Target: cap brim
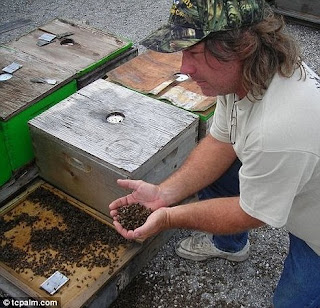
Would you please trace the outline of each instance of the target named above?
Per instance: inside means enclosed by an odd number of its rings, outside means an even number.
[[[171,24],[163,26],[141,41],[140,44],[147,48],[158,52],[169,53],[180,51],[185,49],[197,43],[207,36],[210,32],[208,31],[196,30],[192,28],[183,27]]]

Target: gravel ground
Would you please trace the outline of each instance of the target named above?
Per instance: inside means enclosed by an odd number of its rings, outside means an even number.
[[[127,287],[113,304],[111,308],[122,308],[126,307],[137,308],[149,308],[153,307],[164,308],[212,308],[229,307],[235,308],[250,307],[254,308],[271,307],[272,294],[280,275],[284,259],[287,252],[288,242],[287,233],[283,230],[278,230],[273,228],[265,227],[259,230],[251,231],[250,240],[252,246],[250,258],[241,263],[232,262],[221,259],[212,259],[200,262],[185,260],[176,255],[174,249],[178,240],[190,234],[190,231],[182,230],[177,231],[167,244],[163,246],[158,254]]]
[[[288,237],[285,230],[265,227],[250,232],[251,250],[251,256],[245,262],[237,263],[219,259],[213,259],[201,262],[194,262],[185,260],[175,255],[174,248],[177,241],[191,232],[184,230],[177,231],[167,244],[163,246],[157,255],[136,277],[121,294],[113,304],[111,308],[178,307],[184,308],[209,307],[252,307],[256,308],[271,307],[271,300],[273,292],[279,278],[288,246]],[[155,1],[147,0],[124,1],[106,0],[2,0],[0,14],[0,43],[5,43],[12,40],[57,17],[66,18],[84,23],[130,39],[139,47],[139,51],[143,53],[143,49],[138,45],[138,41],[165,22],[172,0]],[[288,31],[297,39],[301,48],[305,62],[314,70],[320,73],[320,30],[290,21],[287,27]],[[30,19],[29,23],[19,28],[1,33],[1,25],[18,20],[23,18]]]

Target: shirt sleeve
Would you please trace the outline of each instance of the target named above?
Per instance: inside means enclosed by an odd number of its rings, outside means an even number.
[[[318,160],[316,156],[310,153],[295,151],[272,152],[258,151],[252,151],[246,155],[239,172],[240,190],[240,205],[246,213],[274,227],[281,227],[286,224],[294,199],[298,196],[301,190],[311,177]]]

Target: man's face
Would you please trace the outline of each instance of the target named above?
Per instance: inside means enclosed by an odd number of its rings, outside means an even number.
[[[188,74],[201,88],[204,95],[211,96],[224,95],[232,93],[238,94],[240,98],[244,97],[246,93],[244,91],[241,86],[241,62],[237,60],[234,60],[227,62],[218,61],[209,51],[205,49],[205,43],[201,42],[187,49],[182,51],[183,56],[182,58],[181,73]]]

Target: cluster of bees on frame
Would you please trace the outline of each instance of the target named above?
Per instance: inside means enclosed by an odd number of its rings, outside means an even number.
[[[54,225],[46,218],[26,213],[16,213],[12,211],[0,217],[0,261],[19,273],[28,274],[31,270],[34,275],[48,277],[57,270],[69,277],[76,273],[77,268],[82,267],[86,269],[86,276],[77,279],[77,287],[80,288],[84,285],[88,286],[90,281],[97,280],[90,271],[105,268],[110,276],[118,266],[120,247],[128,247],[131,243],[119,235],[115,230],[72,205],[65,199],[40,186],[36,190],[29,194],[24,202],[31,202],[46,211],[52,211],[53,215],[60,218]],[[22,247],[15,245],[15,237],[22,232],[30,233],[30,238],[27,244]],[[40,219],[43,227],[39,228]]]

